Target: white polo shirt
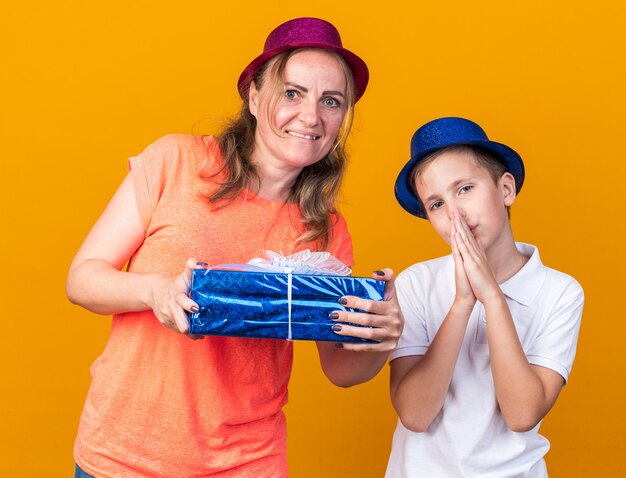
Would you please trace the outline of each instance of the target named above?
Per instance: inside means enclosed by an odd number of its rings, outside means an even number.
[[[549,440],[538,434],[539,424],[529,432],[517,433],[508,429],[497,404],[491,370],[485,323],[482,319],[484,312],[482,304],[477,303],[471,315],[447,396],[442,409],[426,432],[418,433],[407,430],[399,420],[395,431],[386,477],[391,478],[410,477],[440,478],[479,477],[483,478],[526,477],[530,478],[547,477],[544,456],[549,448]],[[574,358],[584,299],[582,288],[572,277],[544,266],[536,247],[516,242],[517,249],[530,259],[518,273],[501,285],[513,318],[522,347],[530,363],[549,368],[560,374],[567,381]],[[405,320],[405,329],[390,360],[406,356],[424,355],[453,303],[455,292],[454,263],[451,255],[411,266],[398,276],[396,283],[399,301]]]

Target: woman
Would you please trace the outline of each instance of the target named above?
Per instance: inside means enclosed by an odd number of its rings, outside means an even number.
[[[349,130],[352,106],[363,94],[369,77],[365,62],[342,47],[338,32],[330,23],[314,18],[298,18],[280,25],[268,36],[263,53],[244,70],[238,84],[243,103],[240,115],[218,138],[169,135],[149,146],[142,154],[129,160],[130,172],[87,237],[70,268],[66,290],[71,301],[99,314],[113,314],[111,335],[103,353],[92,366],[92,383],[81,418],[75,449],[78,476],[158,476],[287,477],[285,417],[283,413],[292,361],[292,343],[282,340],[211,337],[190,341],[186,312],[197,311],[197,305],[186,296],[192,269],[210,264],[245,262],[269,249],[289,254],[304,249],[327,250],[348,265],[353,264],[351,242],[344,219],[333,208],[345,164],[342,143]],[[388,280],[385,301],[375,302],[349,297],[347,306],[367,310],[373,314],[335,312],[338,321],[376,326],[370,329],[345,326],[337,334],[377,339],[378,344],[317,344],[323,371],[336,385],[349,386],[371,379],[383,365],[402,331],[402,320],[394,294],[391,270],[377,271],[378,278]],[[129,260],[128,272],[121,270]]]

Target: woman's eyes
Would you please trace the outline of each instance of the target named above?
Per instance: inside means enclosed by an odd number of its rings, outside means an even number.
[[[334,98],[330,97],[324,99],[324,105],[335,108],[340,106],[341,105],[339,101]]]
[[[339,108],[341,105],[340,101],[333,97],[327,97],[322,99],[322,104],[327,107],[334,108]],[[288,99],[292,100],[296,99],[300,97],[300,92],[294,89],[285,90],[284,96]]]

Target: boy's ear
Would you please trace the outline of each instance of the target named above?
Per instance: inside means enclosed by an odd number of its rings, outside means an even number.
[[[504,202],[505,206],[509,207],[513,205],[516,197],[516,186],[514,177],[509,172],[505,172],[500,179],[500,184]]]
[[[259,93],[253,80],[250,85],[248,95],[249,109],[251,114],[257,119],[258,105],[258,101]]]

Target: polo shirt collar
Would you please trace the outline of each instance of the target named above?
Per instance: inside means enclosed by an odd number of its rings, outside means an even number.
[[[531,304],[541,289],[546,276],[546,272],[540,258],[538,250],[535,246],[519,242],[516,242],[516,247],[519,252],[529,258],[525,265],[513,276],[503,283],[500,286],[504,294],[511,299],[523,305],[527,306]]]

